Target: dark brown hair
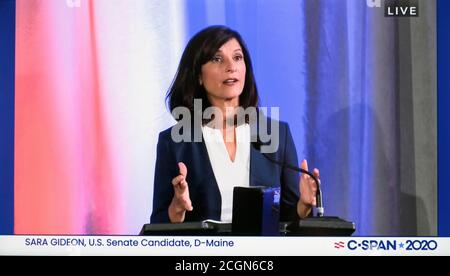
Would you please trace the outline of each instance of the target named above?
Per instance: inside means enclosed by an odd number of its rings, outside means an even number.
[[[194,99],[202,99],[202,112],[211,105],[207,97],[204,87],[199,84],[199,77],[201,73],[201,67],[213,58],[221,46],[233,38],[237,40],[242,48],[246,69],[245,84],[242,92],[239,97],[240,106],[244,108],[251,107],[257,107],[258,103],[258,95],[250,56],[247,48],[239,33],[225,26],[211,26],[202,30],[190,39],[182,55],[178,69],[173,82],[166,97],[171,112],[174,108],[182,106],[187,107],[193,114],[194,108]]]

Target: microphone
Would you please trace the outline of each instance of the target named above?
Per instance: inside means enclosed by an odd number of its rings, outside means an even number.
[[[260,151],[260,152],[265,158],[274,163],[281,166],[301,173],[309,175],[314,181],[316,184],[317,191],[316,192],[316,204],[317,216],[319,217],[323,217],[324,215],[324,210],[322,198],[322,194],[321,189],[320,180],[315,177],[313,173],[310,172],[299,167],[298,167],[276,160],[264,153],[259,150],[261,142],[260,143],[259,138],[257,142],[253,143],[256,149]]]

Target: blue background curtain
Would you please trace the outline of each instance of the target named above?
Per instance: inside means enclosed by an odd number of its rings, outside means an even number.
[[[435,1],[421,1],[420,18],[402,19],[385,18],[383,8],[369,8],[364,0],[264,1],[195,1],[186,6],[188,37],[209,24],[225,24],[239,31],[247,42],[253,59],[262,106],[279,106],[281,119],[287,121],[292,129],[300,159],[306,158],[311,166],[321,168],[326,215],[336,215],[356,222],[358,235],[433,235],[437,233],[436,184],[436,46]]]

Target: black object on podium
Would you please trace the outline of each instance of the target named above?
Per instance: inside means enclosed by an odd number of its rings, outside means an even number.
[[[283,225],[281,223],[281,231],[285,233],[286,236],[351,236],[355,230],[355,223],[346,221],[337,217],[329,217],[313,217],[302,219],[298,221],[294,222],[290,222]]]
[[[234,187],[233,194],[233,198],[232,229],[233,235],[267,236],[279,236],[280,206],[280,187],[275,188],[260,186],[253,186],[251,187]]]

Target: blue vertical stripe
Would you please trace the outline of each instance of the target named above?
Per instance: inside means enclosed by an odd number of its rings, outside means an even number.
[[[450,160],[450,149],[449,145],[450,137],[450,93],[450,81],[448,76],[450,71],[450,56],[449,52],[450,46],[450,18],[448,15],[450,11],[450,1],[446,0],[438,0],[437,13],[438,51],[438,111],[438,232],[439,236],[450,236],[450,172],[449,168]]]
[[[15,52],[15,0],[0,0],[0,96],[0,129],[1,133],[0,138],[0,235],[14,234],[14,84]]]
[[[202,0],[198,1],[193,1],[186,4],[186,23],[187,41],[195,34],[206,26],[207,24],[206,9],[206,5],[205,1]]]

